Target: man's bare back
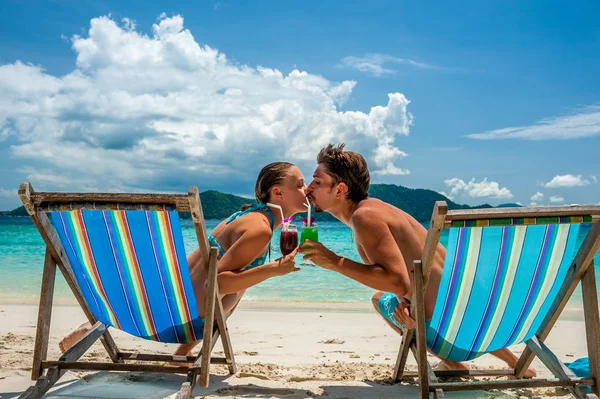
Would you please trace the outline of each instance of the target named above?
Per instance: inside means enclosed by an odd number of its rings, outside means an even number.
[[[388,226],[388,234],[392,236],[404,259],[410,280],[410,290],[403,296],[411,302],[414,286],[413,261],[422,259],[423,251],[427,234],[427,230],[414,218],[400,209],[375,198],[368,198],[358,204],[353,215],[363,212],[368,213],[370,217],[376,217]],[[442,273],[446,250],[442,245],[438,244],[425,295],[425,311],[427,319],[431,319],[434,308]],[[368,231],[360,231],[361,224],[354,224],[351,220],[349,225],[357,238],[356,243],[358,252],[365,263],[374,263],[366,254],[370,252],[369,248],[363,247],[368,241],[359,238],[372,232]]]

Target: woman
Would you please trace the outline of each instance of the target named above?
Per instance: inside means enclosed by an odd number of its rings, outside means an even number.
[[[230,314],[244,294],[246,289],[272,277],[284,275],[297,270],[294,261],[296,250],[279,260],[266,263],[266,259],[273,232],[281,223],[281,213],[285,219],[306,210],[305,182],[301,171],[291,163],[283,162],[276,162],[265,166],[259,173],[255,187],[256,205],[245,207],[215,227],[209,237],[210,245],[218,248],[221,258],[219,259],[217,280],[225,314]],[[203,267],[199,249],[188,256],[191,277],[197,299],[200,316],[204,317],[206,294],[206,269]],[[175,353],[177,355],[187,355],[200,341],[181,345]],[[273,205],[281,206],[282,211],[274,209]]]
[[[281,276],[300,269],[295,267],[294,257],[296,251],[280,259],[268,262],[267,257],[273,231],[280,226],[283,217],[288,218],[299,212],[305,211],[305,184],[303,175],[297,167],[287,162],[276,162],[267,165],[259,172],[255,187],[256,204],[251,206],[247,205],[214,228],[208,238],[211,246],[219,248],[218,273],[217,278],[225,314],[231,313],[247,289],[271,277]],[[200,316],[204,318],[207,284],[207,271],[203,264],[198,248],[187,257],[188,265]],[[88,323],[84,323],[60,342],[59,347],[63,353],[79,340],[92,326]],[[200,341],[181,345],[175,354],[188,354]]]

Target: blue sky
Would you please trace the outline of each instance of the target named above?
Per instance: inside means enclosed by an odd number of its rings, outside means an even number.
[[[591,1],[574,4],[564,1],[427,3],[391,1],[347,2],[191,2],[185,5],[135,1],[46,1],[28,2],[5,0],[0,6],[0,91],[6,93],[0,103],[0,210],[19,206],[15,187],[27,179],[39,190],[185,190],[189,184],[239,194],[251,194],[257,170],[266,162],[287,159],[298,164],[308,178],[314,169],[316,150],[331,140],[341,140],[365,155],[373,172],[372,180],[445,192],[457,202],[471,204],[517,202],[524,204],[600,203],[600,40],[599,3]]]

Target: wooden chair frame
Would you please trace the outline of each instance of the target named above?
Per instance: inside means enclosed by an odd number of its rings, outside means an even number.
[[[404,373],[408,352],[412,351],[418,365],[418,373],[420,398],[429,398],[430,394],[439,399],[444,397],[444,391],[543,387],[562,386],[567,387],[576,398],[595,398],[599,395],[600,361],[600,324],[593,258],[600,247],[600,206],[578,206],[482,209],[448,211],[446,201],[438,201],[435,205],[427,235],[422,259],[413,262],[414,282],[415,286],[413,300],[411,304],[411,314],[415,315],[416,329],[405,330],[402,339],[392,377],[395,382],[400,381]],[[525,218],[567,216],[580,216],[587,215],[592,216],[592,226],[571,265],[555,300],[534,337],[526,342],[526,347],[514,369],[451,371],[434,371],[427,360],[424,296],[442,229],[451,227],[453,221],[510,218]],[[582,285],[587,343],[591,378],[587,379],[577,378],[544,343],[544,342],[580,281]],[[536,355],[556,378],[550,379],[522,379],[525,372]],[[439,382],[438,377],[484,377],[486,376],[506,376],[514,378],[507,380],[483,381]],[[583,385],[591,385],[593,393],[585,395],[578,389]]]
[[[199,376],[200,386],[208,387],[210,364],[227,364],[230,374],[236,373],[236,366],[217,282],[217,249],[209,246],[198,189],[192,185],[187,194],[136,194],[35,192],[30,183],[22,183],[19,189],[19,196],[46,244],[46,249],[42,281],[31,378],[37,382],[25,391],[19,398],[41,398],[61,377],[68,370],[99,370],[132,371],[187,374],[186,379],[177,395],[178,399],[190,398]],[[198,356],[182,356],[147,353],[122,352],[117,347],[106,325],[94,317],[76,283],[71,265],[64,249],[45,211],[56,205],[70,205],[80,209],[93,209],[92,204],[108,204],[119,209],[152,209],[158,205],[163,205],[180,212],[191,212],[200,252],[208,272],[208,282],[202,347]],[[48,346],[56,270],[57,265],[87,318],[94,327],[56,361],[47,360]],[[112,362],[83,362],[78,360],[99,338]],[[220,336],[223,344],[225,357],[211,357],[212,350]],[[156,364],[151,362],[172,362],[181,365],[171,366]],[[133,365],[127,361],[142,362]]]

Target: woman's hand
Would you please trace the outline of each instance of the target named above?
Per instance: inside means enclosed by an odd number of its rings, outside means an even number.
[[[282,276],[286,274],[300,270],[300,268],[295,267],[295,260],[294,258],[298,251],[297,247],[293,252],[275,261],[275,270],[277,275]]]

